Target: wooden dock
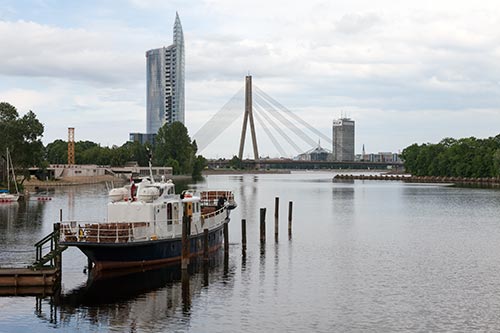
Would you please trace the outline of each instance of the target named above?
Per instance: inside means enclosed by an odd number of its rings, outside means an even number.
[[[60,286],[61,278],[61,253],[67,248],[64,246],[59,246],[60,223],[54,225],[54,231],[35,244],[36,252],[36,260],[31,266],[22,268],[0,268],[0,296],[11,295],[38,295],[40,294],[49,295]],[[44,254],[43,251],[44,245],[50,243],[49,252]]]
[[[0,268],[0,296],[27,295],[38,295],[42,294],[47,295],[51,295],[60,283],[60,270],[55,268],[36,270],[29,268]]]

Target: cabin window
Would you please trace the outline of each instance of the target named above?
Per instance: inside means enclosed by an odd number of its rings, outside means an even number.
[[[173,204],[169,203],[167,205],[167,224],[170,225],[172,224],[172,205]]]

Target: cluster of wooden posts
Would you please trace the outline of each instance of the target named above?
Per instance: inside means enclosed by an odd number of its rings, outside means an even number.
[[[181,270],[187,270],[189,265],[190,251],[190,241],[189,236],[190,234],[191,216],[184,216],[182,224],[182,242],[181,265]],[[260,208],[260,243],[264,244],[266,240],[266,208]],[[275,220],[274,229],[275,241],[278,242],[279,230],[279,197],[275,197],[275,210],[274,214]],[[204,230],[203,245],[203,258],[205,262],[209,262],[209,231],[206,227]],[[229,253],[229,245],[228,222],[225,222],[223,227],[224,249],[224,254],[226,260]],[[247,246],[246,225],[246,219],[241,219],[241,239],[243,252],[245,251]],[[288,233],[290,239],[292,235],[292,222],[293,202],[289,200],[288,209]]]
[[[260,208],[260,240],[261,244],[265,243],[266,239],[266,208]],[[275,220],[274,229],[275,241],[278,242],[279,230],[279,197],[275,197],[275,207],[274,216]],[[288,234],[290,238],[292,234],[292,220],[293,202],[289,200],[288,211]],[[244,228],[243,225],[247,222],[244,220],[242,220],[242,243],[246,248],[246,233],[246,225]]]

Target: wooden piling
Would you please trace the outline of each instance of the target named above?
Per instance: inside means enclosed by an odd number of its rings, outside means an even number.
[[[274,213],[275,221],[275,229],[274,233],[275,235],[275,239],[276,243],[278,241],[279,217],[279,197],[275,197],[275,215]]]
[[[181,288],[182,304],[182,308],[184,313],[190,313],[191,302],[190,289],[190,278],[188,269],[187,268],[181,270]]]
[[[265,221],[266,215],[266,208],[260,208],[260,241],[261,243],[265,243],[266,233]]]
[[[241,222],[242,241],[242,248],[245,249],[246,249],[247,242],[246,231],[246,219],[242,219]]]
[[[204,260],[206,263],[209,259],[209,232],[208,228],[205,228],[204,231]]]
[[[182,225],[182,243],[181,264],[181,269],[183,270],[187,270],[189,265],[189,249],[190,242],[189,231],[189,227],[190,217],[185,215],[183,216]]]
[[[62,251],[60,251],[59,246],[60,235],[61,223],[54,223],[53,228],[54,235],[53,238],[53,250],[57,251],[57,253],[55,257],[54,258],[54,266],[56,270],[56,275],[57,281],[60,285],[62,278]]]
[[[224,254],[227,256],[229,253],[229,241],[228,226],[228,222],[225,222],[223,227],[224,239]]]
[[[291,201],[289,201],[288,218],[288,232],[290,236],[292,233],[292,220],[293,202]]]

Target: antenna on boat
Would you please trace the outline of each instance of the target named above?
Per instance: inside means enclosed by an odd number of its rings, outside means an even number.
[[[154,181],[152,169],[152,153],[150,149],[148,148],[150,147],[146,147],[146,149],[148,152],[148,159],[149,167],[151,182],[153,182]]]

